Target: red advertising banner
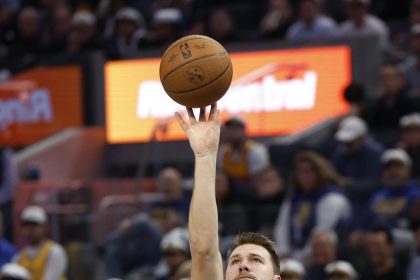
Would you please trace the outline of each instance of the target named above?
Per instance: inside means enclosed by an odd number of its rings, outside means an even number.
[[[0,84],[0,145],[18,147],[28,145],[70,126],[77,126],[82,124],[82,98],[81,93],[82,89],[81,70],[78,66],[65,66],[61,67],[36,68],[25,72],[4,83]]]

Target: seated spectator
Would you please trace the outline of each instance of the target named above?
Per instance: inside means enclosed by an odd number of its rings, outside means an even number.
[[[384,65],[379,72],[379,89],[378,96],[369,105],[367,110],[369,114],[367,121],[376,139],[380,139],[387,147],[391,147],[395,145],[397,141],[396,137],[399,126],[399,120],[406,114],[419,110],[418,100],[408,96],[406,90],[404,80],[401,74],[394,65]]]
[[[362,84],[355,82],[353,82],[346,87],[343,93],[343,96],[346,101],[350,106],[350,110],[349,115],[357,116],[363,118],[365,117],[366,111],[366,94],[364,86]]]
[[[227,173],[229,177],[233,178],[235,182],[239,182],[251,184],[251,181],[257,173],[269,166],[269,157],[267,148],[264,145],[250,139],[249,140],[246,134],[246,126],[244,120],[239,117],[235,116],[227,120],[222,128],[222,144],[218,152],[217,164],[219,169],[223,169]]]
[[[33,279],[30,274],[28,270],[21,266],[17,264],[13,263],[7,263],[1,267],[0,274],[0,280],[29,280]]]
[[[252,223],[255,227],[253,230],[270,237],[272,234],[273,229],[277,216],[285,195],[285,188],[283,180],[277,170],[273,167],[268,167],[257,175],[254,181],[254,186],[256,189],[257,200],[254,209],[254,222]]]
[[[299,17],[298,21],[293,24],[289,29],[286,36],[287,40],[314,40],[331,37],[333,36],[336,28],[336,23],[332,19],[321,14],[319,4],[316,0],[300,0],[299,5]]]
[[[41,30],[40,14],[38,10],[32,7],[26,7],[18,14],[17,25],[17,29],[18,31],[16,41],[10,45],[9,51],[7,55],[7,61],[6,63],[11,72],[16,73],[33,66],[38,62],[39,57],[45,50],[41,37],[42,37]]]
[[[305,276],[305,269],[303,265],[299,262],[295,260],[291,259],[285,259],[280,261],[280,275],[282,280],[304,280]]]
[[[343,261],[336,261],[327,265],[325,269],[325,272],[327,276],[326,280],[357,280],[358,276],[358,275],[356,271],[353,266],[349,262]]]
[[[386,228],[374,227],[365,234],[365,245],[367,256],[369,261],[366,267],[367,267],[361,274],[360,280],[403,280],[407,278],[404,272],[397,264],[397,262],[394,256],[394,241],[391,232]]]
[[[399,67],[403,74],[406,82],[409,89],[409,95],[411,96],[420,97],[420,22],[411,27],[409,40],[410,46],[411,56],[408,57]],[[418,5],[420,6],[420,1]]]
[[[180,10],[173,8],[163,8],[155,11],[153,15],[151,31],[146,38],[148,47],[167,47],[182,36],[182,30],[183,16]]]
[[[31,280],[58,279],[56,280],[64,279],[67,267],[67,256],[62,246],[55,242],[47,238],[47,228],[48,220],[46,212],[41,208],[37,206],[28,206],[22,211],[20,218],[22,225],[22,233],[28,245],[22,248],[14,259],[14,262],[24,267],[31,273]]]
[[[265,15],[262,19],[260,23],[260,32],[263,38],[270,39],[283,39],[286,35],[287,31],[289,28],[293,21],[293,11],[290,5],[288,0],[270,0],[268,9]]]
[[[410,181],[410,175],[411,161],[408,155],[404,150],[398,149],[386,150],[381,159],[383,166],[383,189],[373,195],[368,207],[369,214],[366,222],[366,226],[378,223],[394,228],[408,229],[409,225],[409,212],[412,205],[420,195],[420,186],[413,181]]]
[[[376,189],[379,181],[382,167],[380,160],[384,149],[382,145],[369,137],[369,133],[366,123],[358,117],[351,116],[344,119],[341,123],[335,137],[340,144],[334,152],[331,160],[336,169],[345,179],[346,194],[354,204],[356,211],[364,206],[367,201]]]
[[[408,271],[408,276],[407,280],[415,280],[420,279],[420,224],[417,224],[417,225],[414,229],[415,234],[416,238],[416,254],[412,259],[409,266]]]
[[[171,280],[175,278],[175,276],[181,273],[180,269],[183,269],[183,265],[190,262],[189,250],[188,241],[188,230],[184,228],[175,228],[166,234],[163,238],[161,244],[161,250],[165,267],[157,272],[156,278],[160,280]]]
[[[99,35],[97,32],[96,22],[96,18],[91,12],[87,11],[79,11],[74,14],[72,18],[72,27],[67,39],[67,53],[77,53],[96,50],[101,49],[102,45]]]
[[[3,237],[3,227],[2,222],[3,218],[0,212],[0,269],[5,264],[11,262],[17,251],[16,247],[11,243],[5,239]]]
[[[348,222],[351,215],[351,206],[349,201],[340,191],[338,187],[341,183],[341,179],[329,162],[324,158],[313,152],[307,151],[303,151],[296,156],[294,164],[292,192],[291,196],[285,200],[280,210],[274,230],[274,238],[278,246],[280,256],[285,255],[289,255],[299,259],[306,254],[305,248],[313,229],[318,227],[333,230],[344,226]]]
[[[244,37],[239,29],[239,27],[235,26],[235,21],[233,17],[227,8],[222,7],[212,10],[209,15],[207,19],[206,30],[207,35],[222,43],[227,43],[236,41],[240,41]]]
[[[406,151],[410,157],[412,162],[411,171],[411,176],[413,179],[420,180],[420,113],[412,113],[401,118],[400,122],[400,126],[402,130],[401,135],[400,142],[398,146]]]
[[[380,19],[374,16],[369,14],[369,10],[370,0],[346,0],[347,4],[347,10],[348,20],[342,23],[339,31],[341,36],[360,36],[373,35],[379,38],[381,47],[384,49],[388,48],[389,44],[389,31],[385,23]]]
[[[115,33],[112,39],[108,43],[108,56],[113,59],[127,58],[137,55],[141,46],[146,42],[144,42],[146,34],[144,18],[138,11],[132,8],[126,7],[119,10],[116,15],[114,20],[115,26],[114,31]]]
[[[50,28],[51,29],[48,35],[46,42],[48,49],[50,53],[60,53],[65,52],[67,45],[67,37],[70,32],[71,28],[71,24],[72,14],[70,8],[64,6],[60,6],[53,11],[52,18],[52,22]]]
[[[330,230],[324,230],[319,228],[313,231],[310,241],[310,248],[311,252],[309,258],[310,263],[305,279],[308,280],[323,280],[327,278],[326,267],[327,265],[336,260],[337,254],[338,238],[334,231]]]

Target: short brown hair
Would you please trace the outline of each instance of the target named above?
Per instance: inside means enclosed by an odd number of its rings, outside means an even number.
[[[265,236],[257,233],[251,232],[245,232],[237,235],[233,243],[230,247],[227,253],[227,259],[229,259],[233,251],[238,247],[242,245],[249,244],[253,244],[258,245],[264,248],[269,252],[273,266],[274,274],[279,275],[280,273],[280,263],[278,255],[277,255],[274,242]]]

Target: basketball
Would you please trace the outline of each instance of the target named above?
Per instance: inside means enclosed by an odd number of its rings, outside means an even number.
[[[232,78],[233,71],[231,61],[227,52],[223,46],[214,39],[200,35],[192,35],[181,38],[170,45],[163,55],[160,64],[160,79],[166,92],[173,100],[182,105],[194,108],[204,107],[213,104],[223,96],[229,88]]]

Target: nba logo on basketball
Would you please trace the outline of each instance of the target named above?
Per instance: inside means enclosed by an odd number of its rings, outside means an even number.
[[[185,60],[186,59],[187,59],[191,57],[192,56],[191,52],[187,43],[183,43],[185,44],[181,44],[180,47],[181,52]]]

